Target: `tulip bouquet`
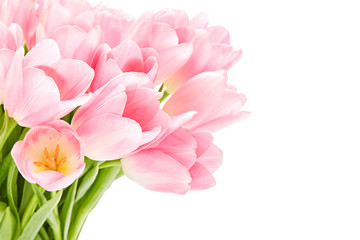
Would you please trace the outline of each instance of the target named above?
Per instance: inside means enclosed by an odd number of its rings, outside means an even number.
[[[248,112],[240,110],[246,101],[245,97],[227,83],[227,70],[241,57],[241,51],[232,50],[228,31],[220,26],[209,26],[205,14],[200,14],[190,20],[184,11],[167,9],[155,13],[147,12],[136,18],[102,4],[94,6],[83,0],[0,0],[0,192],[0,240],[57,239],[77,239],[88,215],[114,180],[124,175],[145,188],[156,191],[184,194],[190,190],[208,189],[216,184],[212,174],[222,162],[222,151],[212,143],[212,132],[248,116]]]

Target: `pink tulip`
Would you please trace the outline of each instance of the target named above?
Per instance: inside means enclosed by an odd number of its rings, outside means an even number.
[[[10,117],[14,118],[20,125],[28,127],[34,126],[58,119],[64,116],[80,105],[88,101],[90,96],[85,94],[90,85],[94,75],[93,70],[85,63],[81,61],[72,59],[62,59],[58,48],[56,44],[53,40],[45,40],[37,44],[24,58],[24,50],[21,46],[15,53],[8,70],[5,81],[4,102],[4,106]]]
[[[19,24],[23,31],[26,40],[30,36],[34,35],[38,21],[38,17],[43,7],[43,1],[39,0],[12,0],[10,1],[0,1],[0,19],[6,26],[10,26],[13,23]]]
[[[157,82],[165,82],[168,92],[173,92],[179,87],[192,77],[202,72],[210,71],[227,70],[235,63],[238,61],[241,55],[241,50],[235,51],[231,48],[229,34],[226,29],[220,26],[212,26],[208,27],[208,20],[205,14],[200,14],[191,20],[188,17],[184,11],[178,10],[165,9],[155,14],[154,19],[154,28],[161,26],[162,29],[169,28],[176,33],[179,44],[187,44],[192,43],[193,49],[190,57],[183,66],[170,76],[162,77],[157,78]],[[157,42],[151,44],[159,46],[163,44],[167,44],[169,38],[157,38],[153,36],[152,39]],[[163,31],[156,32],[152,31],[154,35],[163,34]],[[162,71],[161,68],[163,66],[159,63],[159,72]]]
[[[12,60],[14,53],[18,48],[22,46],[23,42],[23,34],[22,30],[19,25],[15,24],[11,24],[10,27],[6,27],[3,23],[0,22],[0,104],[3,104],[3,99],[5,87],[5,83],[6,75]]]
[[[119,72],[140,72],[147,73],[154,83],[155,79],[167,79],[183,66],[190,56],[192,51],[192,43],[179,43],[175,30],[170,28],[168,25],[160,23],[154,23],[152,12],[146,12],[137,19],[132,18],[119,11],[104,8],[96,13],[99,25],[101,29],[103,40],[106,46],[102,46],[98,51],[94,59],[92,66],[96,70],[95,85],[102,86],[99,82],[105,83]],[[115,73],[114,66],[119,67]],[[155,84],[159,84],[158,80]]]
[[[211,174],[221,165],[222,159],[222,155],[221,150],[211,143],[212,139],[211,134],[204,132],[190,132],[184,129],[180,128],[166,137],[157,145],[134,154],[126,158],[122,159],[122,167],[125,174],[129,178],[142,186],[151,190],[163,192],[171,192],[180,194],[184,194],[190,190],[201,190],[209,188],[215,185],[215,180]]]
[[[20,47],[23,45],[23,32],[20,26],[16,24],[10,24],[10,26],[9,27],[5,26],[1,21],[0,23],[0,49],[9,49],[15,51]]]
[[[145,73],[149,77],[151,81],[150,88],[153,88],[153,83],[157,74],[158,66],[155,56],[156,53],[150,49],[142,49],[134,42],[130,40],[127,40],[120,43],[119,45],[112,49],[106,44],[101,45],[98,49],[94,57],[91,65],[95,71],[96,75],[89,91],[93,92],[104,85],[113,78],[122,73],[128,72],[132,72]]]
[[[70,125],[63,121],[58,120],[54,122],[31,128],[26,135],[23,141],[18,141],[13,147],[11,154],[17,166],[19,171],[26,180],[31,183],[36,183],[48,191],[55,191],[67,187],[79,177],[85,168],[83,148],[84,150],[84,143]]]
[[[169,118],[160,108],[160,104],[159,99],[162,95],[152,89],[140,86],[145,82],[149,81],[145,74],[127,73],[118,76],[110,81],[104,86],[95,92],[90,101],[79,108],[74,115],[72,122],[72,126],[78,133],[85,143],[85,155],[94,160],[109,160],[121,158],[131,153],[141,146],[154,140],[168,126]]]
[[[192,119],[184,124],[183,127],[189,129],[194,129],[204,131],[215,131],[226,126],[249,116],[249,112],[243,111],[240,110],[246,102],[245,95],[237,93],[236,88],[226,84],[227,77],[224,73],[218,72],[205,72],[195,76],[189,80],[176,91],[168,100],[165,104],[163,110],[171,116],[174,116],[191,111],[196,111],[197,113]]]
[[[60,49],[61,55],[65,58],[71,58],[78,59],[90,64],[96,49],[100,43],[101,37],[101,33],[100,28],[95,25],[95,13],[92,7],[87,1],[77,0],[70,1],[63,1],[47,2],[39,18],[39,22],[36,28],[36,33],[29,42],[33,43],[37,43],[47,38],[55,39]]]

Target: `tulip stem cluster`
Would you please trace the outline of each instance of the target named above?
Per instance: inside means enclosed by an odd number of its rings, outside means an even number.
[[[46,191],[39,185],[26,181],[19,172],[10,153],[11,147],[13,143],[24,138],[29,129],[20,126],[4,112],[2,115],[1,144],[1,155],[0,164],[0,232],[1,239],[7,239],[11,240],[15,239],[26,240],[30,239],[45,240],[55,239],[56,240],[77,239],[85,221],[90,212],[91,212],[107,189],[111,186],[112,182],[123,175],[121,167],[121,160],[115,160],[102,162],[93,160],[86,158],[86,167],[82,175],[77,179],[68,187],[58,191]],[[61,154],[61,149],[57,145],[55,158]],[[48,151],[45,151],[46,158],[50,158]]]

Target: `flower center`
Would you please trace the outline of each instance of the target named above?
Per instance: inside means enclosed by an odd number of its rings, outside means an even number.
[[[65,164],[67,160],[67,157],[65,157],[59,158],[60,152],[60,148],[58,143],[55,150],[53,157],[52,155],[51,157],[46,147],[45,148],[43,153],[45,158],[43,162],[41,162],[37,161],[33,163],[38,167],[41,167],[45,169],[43,170],[49,170],[61,172],[60,167]]]

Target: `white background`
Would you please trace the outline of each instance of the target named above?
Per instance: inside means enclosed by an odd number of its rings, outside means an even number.
[[[207,191],[191,192],[184,196],[152,192],[142,188],[124,177],[115,182],[89,217],[80,239],[85,240],[100,239],[153,240],[223,240],[265,240],[269,239],[284,240],[301,239],[312,240],[333,239],[360,240],[360,83],[360,8],[355,1],[239,1],[232,0],[210,1],[197,1],[193,0],[171,1],[154,0],[150,1],[109,1],[110,5],[136,16],[149,9],[156,11],[166,7],[185,9],[191,16],[203,11],[207,13],[212,25],[224,25],[229,29],[234,47],[243,49],[243,58],[229,73],[230,82],[249,97],[245,109],[251,111],[252,117],[215,134],[215,142],[224,151],[224,163],[216,173],[217,186]]]

